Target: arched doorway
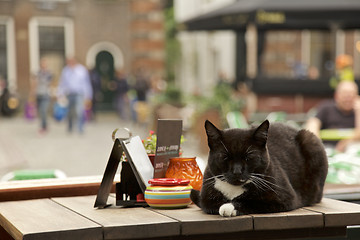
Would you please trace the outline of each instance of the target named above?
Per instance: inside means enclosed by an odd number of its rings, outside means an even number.
[[[95,90],[95,95],[97,107],[96,106],[97,110],[103,111],[114,110],[114,99],[116,94],[115,83],[114,81],[115,77],[114,59],[112,54],[107,51],[100,51],[95,58],[95,64],[94,69],[98,75],[99,80],[96,80],[100,82],[94,84],[96,89]]]
[[[107,111],[115,109],[114,102],[114,98],[116,97],[114,75],[115,77],[115,71],[123,68],[124,64],[124,60],[122,52],[118,46],[113,43],[104,41],[105,42],[99,42],[93,45],[89,50],[86,57],[86,64],[89,69],[95,70],[95,78],[92,77],[93,82],[95,90],[95,111]]]

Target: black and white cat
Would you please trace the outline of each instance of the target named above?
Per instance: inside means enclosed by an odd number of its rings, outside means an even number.
[[[284,124],[276,123],[271,124],[266,120],[258,128],[244,129],[231,129],[219,130],[208,119],[205,123],[205,127],[208,138],[208,144],[210,149],[207,166],[204,173],[203,185],[201,191],[191,190],[191,200],[207,214],[219,214],[226,217],[255,213],[266,213],[287,211],[321,202],[323,192],[323,188],[328,168],[327,157],[321,142],[317,137],[307,130],[298,130]]]

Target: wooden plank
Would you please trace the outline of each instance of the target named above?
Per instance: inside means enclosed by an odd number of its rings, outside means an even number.
[[[63,179],[46,179],[28,180],[5,182],[0,182],[0,202],[7,201],[11,201],[24,200],[44,198],[57,197],[82,196],[87,195],[94,195],[98,192],[101,182],[102,176],[88,176],[86,177],[71,177]],[[114,181],[111,192],[115,192],[115,183]],[[119,175],[116,175],[116,179],[120,179]]]
[[[253,230],[253,223],[252,216],[241,216],[228,218],[217,215],[213,215],[205,214],[202,210],[193,204],[188,207],[184,209],[168,210],[164,210],[154,209],[152,210],[175,219],[181,222],[181,234],[184,235],[203,234],[222,233],[226,233],[244,231]]]
[[[125,208],[113,206],[103,209],[97,209],[93,208],[96,196],[86,196],[82,197],[56,198],[52,199],[62,205],[94,221],[103,226],[104,239],[123,239],[150,238],[172,236],[178,236],[180,233],[180,225],[178,221],[149,210],[144,208]],[[114,201],[116,199],[110,198]]]
[[[360,205],[332,199],[323,198],[321,203],[310,207],[306,207],[306,209],[317,212],[324,214],[324,221],[325,227],[347,226],[356,225],[360,225]]]
[[[252,231],[246,231],[230,233],[219,233],[209,234],[182,236],[179,237],[174,239],[197,240],[277,240],[282,239],[286,240],[295,239],[313,239],[326,238],[326,239],[338,237],[345,240],[346,232],[346,227],[338,227],[336,228],[317,228],[295,229],[274,230]],[[160,239],[161,240],[174,240],[173,238],[169,239],[164,239]]]
[[[3,240],[14,240],[14,239],[1,225],[0,227],[0,239]]]
[[[338,184],[326,183],[324,187],[324,195],[337,194],[358,193],[360,193],[360,184]]]
[[[289,229],[310,228],[317,228],[324,227],[324,223],[323,216],[321,213],[311,211],[304,209],[296,209],[296,210],[285,212],[266,214],[256,214],[252,215],[254,219],[254,230],[276,230]]]
[[[30,240],[34,239],[38,240],[57,239],[64,239],[68,240],[73,239],[88,239],[95,240],[102,239],[102,233],[101,226],[48,199],[40,199],[36,200],[17,201],[7,202],[0,202],[0,225],[15,239],[19,239]]]
[[[353,201],[357,201],[357,203],[360,199],[360,184],[334,184],[326,183],[324,189],[324,197],[334,199],[343,200],[352,202]]]

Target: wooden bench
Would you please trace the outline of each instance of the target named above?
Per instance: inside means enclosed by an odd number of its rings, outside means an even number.
[[[188,239],[284,239],[296,238],[345,236],[347,226],[360,225],[360,205],[331,199],[324,198],[321,203],[311,207],[307,207],[284,213],[246,215],[227,219],[217,215],[207,215],[194,205],[184,209],[170,210],[158,210],[150,208],[123,208],[114,206],[103,209],[97,209],[93,208],[96,196],[86,196],[51,198],[28,200],[0,202],[0,239],[81,239],[91,240],[104,239]],[[112,195],[109,199],[109,203],[116,202]]]
[[[63,179],[38,179],[34,180],[18,181],[0,182],[0,202],[7,201],[23,200],[44,198],[57,197],[79,196],[90,195],[96,195],[99,189],[103,176],[84,176],[82,177],[70,177]],[[116,174],[115,179],[120,181],[120,174]],[[111,192],[115,192],[115,183],[114,181]]]

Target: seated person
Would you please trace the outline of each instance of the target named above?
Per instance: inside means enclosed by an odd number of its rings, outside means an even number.
[[[349,144],[353,143],[356,141],[360,140],[360,100],[358,94],[358,88],[355,82],[343,81],[338,84],[335,90],[334,96],[334,100],[330,100],[325,102],[318,107],[316,116],[308,120],[306,124],[306,128],[311,131],[317,136],[320,137],[320,130],[325,129],[338,129],[351,128],[355,129],[353,135],[348,139],[344,139],[337,142],[332,142],[335,149],[339,151],[344,152]]]

